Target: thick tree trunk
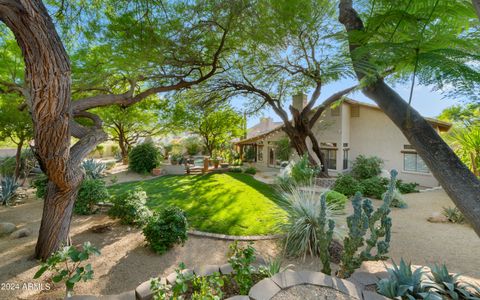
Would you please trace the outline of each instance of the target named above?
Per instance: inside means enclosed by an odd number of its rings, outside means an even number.
[[[461,161],[450,148],[424,118],[380,78],[363,89],[364,94],[376,102],[384,112],[402,132],[424,161],[444,189],[480,237],[480,182],[475,176]],[[352,6],[352,0],[342,0],[339,7],[340,21],[345,27],[348,32],[364,30],[363,23]],[[350,40],[350,52],[354,51],[359,45]],[[357,77],[361,80],[364,76],[360,69],[356,69]],[[354,61],[354,67],[358,62]]]
[[[320,161],[321,163],[321,171],[320,176],[323,177],[329,177],[328,172],[328,162],[326,161],[324,153],[321,150],[318,141],[315,136],[313,132],[310,131],[308,135],[312,144],[312,149]]]
[[[125,165],[129,164],[128,163],[128,150],[127,146],[125,142],[124,136],[121,134],[119,134],[119,146],[122,159],[122,163]]]
[[[15,180],[19,180],[17,179],[20,177],[21,165],[21,155],[24,142],[23,138],[22,140],[21,138],[17,145],[15,159],[16,159],[15,172],[14,171]]]

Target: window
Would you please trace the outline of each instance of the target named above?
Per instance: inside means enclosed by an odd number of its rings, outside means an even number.
[[[348,168],[348,159],[349,159],[348,155],[349,150],[348,149],[344,149],[343,152],[343,170],[349,169]]]
[[[430,172],[428,168],[424,162],[421,158],[417,153],[404,153],[404,171],[419,172],[424,173],[428,173]]]
[[[326,164],[328,169],[336,169],[336,158],[337,150],[333,149],[322,149],[321,151],[324,155],[325,156]]]
[[[263,161],[263,145],[258,145],[257,148],[257,160],[259,161]]]

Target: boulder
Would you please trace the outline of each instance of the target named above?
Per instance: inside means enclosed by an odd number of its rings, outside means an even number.
[[[16,238],[16,239],[30,236],[33,233],[27,228],[21,228],[23,229],[19,229],[11,233],[10,236],[12,238]]]
[[[12,223],[5,222],[1,222],[0,225],[0,236],[5,235],[7,235],[15,231],[16,229],[16,225]]]
[[[434,212],[428,219],[427,217],[427,221],[433,223],[445,223],[449,222],[448,218],[443,215],[442,214],[438,212]]]

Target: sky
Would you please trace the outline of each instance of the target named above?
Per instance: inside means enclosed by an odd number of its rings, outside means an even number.
[[[419,85],[415,86],[412,101],[412,106],[424,116],[436,118],[444,108],[460,103],[462,99],[457,99],[447,98],[438,91],[433,91],[430,87]],[[356,84],[356,82],[352,79],[346,79],[344,80],[335,82],[325,86],[322,90],[322,94],[320,98],[317,102],[318,105],[325,99],[334,93]],[[281,121],[279,117],[270,109],[265,109],[262,112],[255,116],[247,116],[247,127],[249,128],[258,123],[261,117],[272,117],[274,121]],[[400,94],[404,99],[408,99],[410,90],[410,84],[397,84],[392,86],[396,92]],[[363,102],[374,104],[375,103],[365,96],[360,92],[356,92],[349,95],[349,98]],[[232,102],[233,106],[240,110],[243,110],[244,103],[246,103],[245,98],[237,98]]]

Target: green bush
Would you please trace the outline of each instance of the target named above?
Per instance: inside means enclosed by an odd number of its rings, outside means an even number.
[[[285,137],[275,142],[275,154],[277,158],[281,161],[287,161],[289,160],[292,153],[292,148],[289,137]]]
[[[133,191],[129,191],[126,193],[115,197],[111,200],[113,204],[112,208],[109,210],[108,214],[113,217],[121,219],[121,223],[131,225],[136,225],[141,226],[145,224],[147,220],[151,215],[151,213],[146,204],[148,197],[145,191],[140,187],[136,187]]]
[[[155,168],[159,166],[161,161],[161,155],[159,150],[152,142],[148,142],[136,146],[130,151],[129,156],[129,169],[135,172],[140,173],[149,173]]]
[[[152,216],[148,218],[146,225],[142,230],[147,242],[152,249],[154,251],[159,254],[163,254],[174,245],[179,243],[183,245],[188,237],[187,233],[188,225],[185,213],[180,208],[172,206],[164,208],[158,212],[154,212]]]
[[[234,271],[234,279],[238,286],[241,295],[247,295],[250,289],[253,285],[253,276],[254,268],[250,265],[256,260],[255,251],[252,245],[254,243],[250,242],[246,247],[238,247],[238,241],[235,241],[229,246],[230,250],[230,257],[228,261]]]
[[[331,206],[337,210],[343,210],[345,207],[346,203],[348,199],[346,196],[338,192],[334,191],[329,191],[327,192],[326,193],[326,201],[329,206]]]
[[[109,194],[104,181],[100,179],[84,179],[80,187],[77,198],[74,208],[74,213],[82,215],[88,215],[94,213],[94,206],[101,201],[105,201],[109,198]]]
[[[380,175],[381,171],[381,165],[383,164],[383,160],[375,156],[371,157],[367,157],[363,155],[359,155],[355,160],[352,167],[352,174],[356,179],[361,180],[371,178]]]
[[[14,176],[16,165],[16,161],[15,157],[6,157],[8,158],[4,158],[0,163],[0,174],[4,177],[10,176]]]
[[[245,169],[244,172],[244,173],[248,174],[255,175],[257,171],[256,168],[252,167],[249,167]]]
[[[387,186],[389,182],[389,179],[376,176],[360,181],[361,190],[364,196],[368,197],[372,197],[376,199],[382,199],[382,195],[387,191]]]
[[[252,162],[254,161],[256,157],[255,156],[255,151],[253,147],[247,147],[244,154],[244,159],[247,161]]]
[[[33,185],[36,189],[36,196],[39,198],[44,198],[46,195],[47,190],[48,178],[45,174],[41,173],[43,174],[38,174],[33,181]]]
[[[235,166],[234,167],[230,167],[229,170],[229,172],[236,173],[242,173],[243,171],[241,167]]]
[[[202,148],[202,144],[198,137],[192,136],[193,137],[188,137],[183,140],[182,143],[186,150],[189,155],[196,155]]]
[[[361,192],[362,191],[362,187],[358,181],[352,176],[349,174],[340,174],[335,182],[333,186],[333,190],[342,194],[348,197],[349,197],[353,196],[356,192],[360,191]]]
[[[296,184],[302,185],[306,185],[310,184],[315,177],[319,172],[319,170],[318,169],[311,166],[307,155],[304,155],[300,160],[293,165],[291,171],[291,175],[290,175]]]
[[[396,185],[396,186],[400,193],[405,194],[417,192],[419,192],[417,189],[418,183],[403,183],[402,180],[397,180]]]

